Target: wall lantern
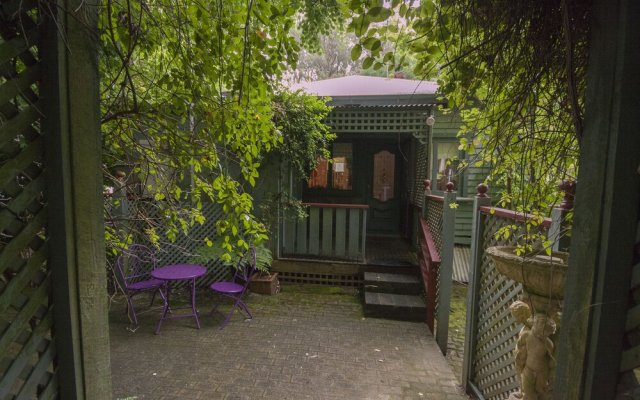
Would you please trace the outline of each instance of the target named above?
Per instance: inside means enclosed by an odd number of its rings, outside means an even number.
[[[434,111],[433,107],[430,107],[427,116],[425,120],[426,129],[413,133],[413,137],[418,140],[422,144],[426,144],[429,142],[429,138],[431,134],[435,121]]]

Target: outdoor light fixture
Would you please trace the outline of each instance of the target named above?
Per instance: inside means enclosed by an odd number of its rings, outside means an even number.
[[[426,119],[426,125],[432,128],[435,123],[435,118],[433,114],[433,109],[432,111],[431,109],[430,114]]]
[[[434,109],[430,107],[429,109],[427,118],[425,119],[425,123],[428,128],[422,131],[413,133],[413,137],[417,139],[422,145],[428,143],[431,132],[435,123]]]

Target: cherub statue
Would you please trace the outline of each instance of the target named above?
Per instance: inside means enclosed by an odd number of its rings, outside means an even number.
[[[511,394],[510,399],[515,400],[523,398],[522,387],[522,381],[521,376],[526,363],[526,348],[524,348],[524,342],[519,341],[524,335],[528,335],[531,329],[532,324],[530,307],[525,302],[518,300],[510,305],[510,311],[516,322],[523,325],[519,333],[517,345],[514,352],[516,371],[516,375],[518,386],[518,391]]]
[[[556,331],[556,324],[550,317],[542,313],[536,313],[533,318],[533,322],[529,331],[521,331],[518,339],[516,361],[517,369],[521,369],[522,400],[547,400],[551,399],[551,386],[552,372],[555,367],[555,361],[553,356],[554,348],[553,342],[548,338]]]

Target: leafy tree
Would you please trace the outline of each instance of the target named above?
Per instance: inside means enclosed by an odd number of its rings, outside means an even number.
[[[129,227],[143,225],[144,235],[157,242],[163,235],[172,240],[195,225],[206,222],[201,210],[205,199],[221,204],[226,217],[216,222],[217,234],[229,259],[232,252],[266,238],[264,225],[254,217],[251,190],[259,176],[259,167],[265,155],[283,142],[273,121],[273,95],[284,71],[295,65],[300,46],[290,33],[299,22],[303,29],[303,45],[316,46],[318,33],[328,32],[339,21],[342,6],[335,0],[312,1],[264,0],[198,2],[194,0],[159,1],[131,0],[107,0],[100,16],[102,119],[106,184],[114,187],[113,198],[153,199],[154,215],[160,216],[160,223],[149,217],[147,210],[135,209],[129,213]],[[118,216],[109,214],[107,233],[108,244],[114,249],[131,240],[136,232],[123,231]]]
[[[489,2],[429,0],[419,2],[394,0],[388,3],[353,0],[349,7],[355,14],[348,27],[359,39],[359,47],[366,55],[363,66],[387,63],[397,69],[405,61],[394,52],[384,51],[383,42],[389,41],[406,46],[418,59],[413,72],[422,79],[438,79],[441,92],[448,100],[451,107],[461,109],[465,123],[460,132],[460,148],[473,155],[477,146],[483,149],[472,162],[487,163],[493,167],[487,181],[501,188],[503,205],[527,211],[541,210],[545,213],[559,198],[557,184],[560,179],[574,179],[577,174],[579,142],[582,135],[582,118],[584,111],[585,79],[591,5],[585,1],[538,2],[503,0]],[[390,20],[393,15],[403,20],[403,24],[378,26],[381,22]]]
[[[301,49],[298,62],[295,71],[292,70],[293,82],[309,81],[327,79],[351,75],[357,71],[358,61],[351,58],[351,49],[354,44],[356,38],[352,35],[347,35],[343,30],[339,30],[331,35],[323,35],[319,37],[319,49],[315,51],[305,49]]]

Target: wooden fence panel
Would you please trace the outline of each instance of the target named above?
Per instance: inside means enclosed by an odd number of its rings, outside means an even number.
[[[281,256],[285,258],[322,259],[363,262],[365,258],[366,242],[366,222],[368,205],[308,203],[308,216],[295,222],[285,221],[283,225],[284,233],[284,241],[281,251]]]
[[[37,2],[4,2],[0,20],[0,63],[3,67],[0,72],[0,114],[3,118],[0,130],[0,178],[0,230],[3,234],[0,249],[0,398],[30,398],[57,397],[59,389],[57,378],[55,336],[53,328],[53,314],[51,269],[48,264],[47,227],[48,209],[44,191],[45,184],[44,134],[41,128],[43,112],[40,99],[42,72],[39,43],[41,17]]]
[[[486,207],[490,202],[489,197],[477,197],[475,204],[470,268],[471,272],[470,280],[467,325],[465,337],[465,357],[463,369],[463,378],[468,390],[480,398],[491,400],[505,399],[518,388],[512,354],[520,327],[512,318],[509,307],[523,291],[521,284],[507,278],[498,272],[485,250],[491,246],[506,245],[515,245],[517,238],[524,230],[525,216],[506,210]],[[507,238],[495,234],[506,225],[516,225],[516,231]],[[551,219],[545,219],[539,228],[542,233],[546,233],[551,223]]]

